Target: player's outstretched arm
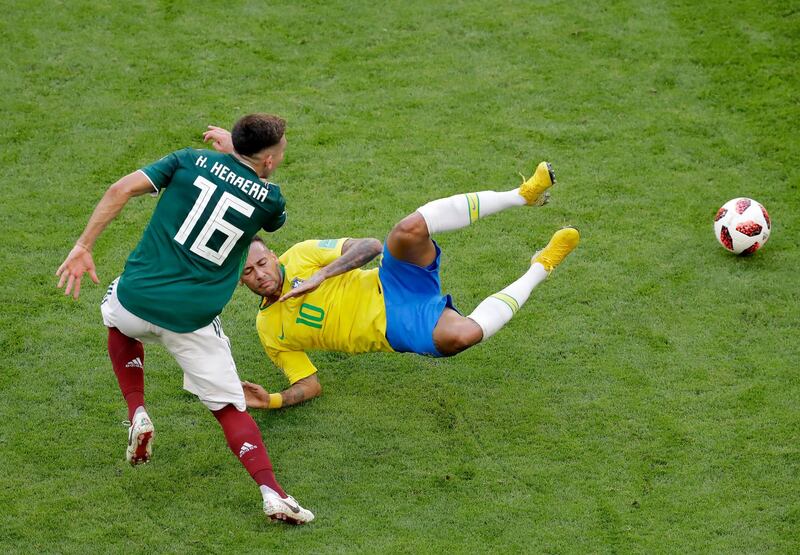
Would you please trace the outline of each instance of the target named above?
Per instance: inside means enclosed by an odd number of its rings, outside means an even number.
[[[137,171],[120,179],[108,189],[96,207],[89,220],[86,227],[73,248],[55,274],[59,277],[58,289],[66,284],[65,295],[72,293],[75,300],[79,297],[82,278],[87,271],[94,283],[99,283],[91,253],[95,242],[104,229],[121,211],[130,198],[154,191],[151,183],[142,171]]]
[[[211,142],[214,149],[222,153],[231,154],[234,150],[230,131],[223,128],[209,125],[207,130],[203,135],[204,142]]]
[[[365,238],[361,239],[349,239],[342,245],[342,255],[331,263],[320,270],[296,287],[280,298],[279,302],[309,293],[319,287],[324,280],[363,266],[379,255],[382,251],[383,246],[379,240],[372,238]]]
[[[246,403],[248,408],[258,408],[262,409],[279,408],[297,404],[321,395],[322,388],[316,373],[297,381],[293,385],[281,392],[270,394],[260,385],[249,382],[242,382],[243,389],[245,394]]]

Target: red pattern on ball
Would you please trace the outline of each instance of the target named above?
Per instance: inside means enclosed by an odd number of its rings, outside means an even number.
[[[762,226],[754,221],[750,220],[749,221],[741,222],[736,225],[735,229],[739,232],[749,237],[753,237],[761,233],[762,229]]]
[[[727,209],[723,207],[721,207],[718,211],[714,220],[715,222],[718,221],[727,214]]]
[[[742,252],[741,254],[746,255],[752,254],[753,253],[761,247],[759,246],[761,246],[759,242],[755,242],[755,243]]]
[[[769,216],[766,210],[763,206],[764,205],[760,205],[761,210],[767,225],[767,229],[771,229],[771,221]]]
[[[720,233],[720,240],[724,247],[731,251],[733,251],[732,239],[728,230],[727,227],[723,226]]]
[[[751,203],[751,200],[749,199],[744,198],[737,201],[736,206],[736,210],[738,214],[743,214],[743,213],[746,209],[750,207]]]

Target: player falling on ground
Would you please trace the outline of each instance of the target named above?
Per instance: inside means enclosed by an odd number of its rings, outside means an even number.
[[[87,271],[95,283],[99,283],[91,253],[95,240],[132,197],[150,193],[162,196],[139,243],[126,262],[122,275],[110,285],[100,307],[108,332],[108,350],[131,420],[126,458],[133,466],[150,460],[155,430],[144,403],[144,343],[162,343],[175,358],[184,371],[184,388],[195,395],[211,410],[223,429],[228,445],[260,487],[265,513],[272,519],[300,523],[311,521],[314,515],[302,507],[279,486],[258,427],[246,411],[245,398],[228,342],[217,317],[234,292],[251,239],[261,229],[274,232],[285,223],[285,202],[279,187],[266,180],[281,163],[286,145],[285,122],[276,116],[252,113],[235,123],[229,154],[188,148],[173,153],[152,164],[120,179],[109,188],[95,209],[81,237],[58,270],[60,288],[66,283],[65,294],[79,295],[81,278]]]
[[[575,228],[567,227],[556,232],[546,247],[532,256],[530,268],[514,283],[487,298],[466,318],[454,308],[450,295],[442,296],[439,277],[440,251],[431,234],[463,228],[482,217],[516,206],[545,204],[555,179],[549,164],[541,162],[532,177],[516,189],[504,192],[486,191],[459,195],[430,202],[402,220],[391,230],[383,247],[378,239],[346,239],[300,242],[277,258],[257,236],[253,239],[241,280],[254,292],[263,296],[256,325],[262,344],[271,359],[286,375],[291,385],[282,392],[269,394],[261,385],[244,382],[247,405],[254,408],[275,408],[292,405],[319,395],[321,388],[316,369],[305,353],[311,349],[355,353],[378,351],[412,352],[432,356],[454,355],[490,337],[503,327],[526,301],[532,291],[579,243],[579,233]],[[380,268],[369,270],[358,269],[383,251]]]

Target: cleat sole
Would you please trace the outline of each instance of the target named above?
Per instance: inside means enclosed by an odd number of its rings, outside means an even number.
[[[547,162],[547,169],[551,183],[554,185],[556,184],[556,178],[555,173],[552,167],[551,163]]]

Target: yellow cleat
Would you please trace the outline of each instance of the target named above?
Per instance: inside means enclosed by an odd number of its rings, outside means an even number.
[[[550,272],[563,261],[566,257],[578,244],[580,239],[580,235],[577,229],[573,227],[566,227],[557,231],[553,236],[545,248],[535,254],[531,260],[531,264],[538,263],[542,264],[546,271]]]
[[[524,182],[520,187],[519,193],[526,201],[528,205],[537,206],[541,206],[549,200],[549,194],[547,191],[556,181],[554,172],[550,163],[546,162],[541,162],[537,167],[532,177]]]

